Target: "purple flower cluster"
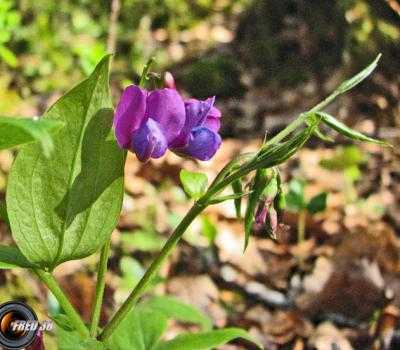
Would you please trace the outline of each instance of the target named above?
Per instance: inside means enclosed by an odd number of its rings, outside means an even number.
[[[204,161],[212,159],[221,144],[221,138],[219,134],[221,112],[214,105],[215,97],[202,101],[195,99],[183,100],[177,90],[170,88],[157,89],[150,92],[133,84],[125,89],[117,106],[114,121],[115,131],[118,143],[121,148],[132,150],[142,162],[146,162],[151,158],[161,158],[169,148],[178,155],[192,157]]]

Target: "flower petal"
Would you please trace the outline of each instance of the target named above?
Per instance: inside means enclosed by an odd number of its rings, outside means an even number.
[[[212,117],[208,116],[203,125],[216,132],[218,132],[220,128],[221,123],[219,118],[215,117]]]
[[[175,89],[165,88],[164,89],[154,90],[147,99],[147,103],[146,116],[156,121],[162,127],[165,138],[166,137],[168,144],[178,136],[185,122],[185,109],[183,99]]]
[[[197,127],[192,129],[189,141],[188,146],[182,149],[178,150],[178,152],[204,161],[209,160],[213,157],[220,146],[222,141],[220,136],[212,130],[206,127]]]
[[[269,209],[269,204],[265,202],[262,202],[258,204],[254,217],[256,223],[261,225],[265,224],[267,216]]]
[[[222,114],[219,109],[213,106],[210,110],[209,115],[208,113],[208,117],[219,118],[220,118]]]
[[[203,125],[209,112],[212,105],[206,101],[201,101],[192,99],[192,103],[186,105],[185,109],[186,115],[185,123],[179,135],[172,141],[171,146],[178,148],[184,147],[188,145],[190,134],[192,129]]]
[[[210,117],[215,118],[219,118],[221,117],[221,113],[219,109],[215,107],[214,106],[215,100],[215,96],[211,97],[210,97],[205,101],[207,102],[212,106],[208,114],[207,118]]]
[[[132,149],[136,154],[139,160],[143,162],[147,162],[151,158],[158,158],[162,157],[165,153],[167,149],[167,141],[163,133],[161,126],[157,122],[150,118],[142,128],[133,136],[132,143]]]
[[[114,119],[115,132],[118,144],[122,148],[129,148],[132,138],[132,136],[140,127],[145,118],[147,91],[136,86],[132,85],[127,87],[123,92],[119,102],[116,108]]]

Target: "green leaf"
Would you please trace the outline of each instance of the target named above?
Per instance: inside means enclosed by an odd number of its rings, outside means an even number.
[[[54,141],[54,150],[47,160],[41,153],[37,144],[26,145],[22,147],[14,163],[10,173],[7,191],[7,207],[13,235],[20,249],[29,261],[42,267],[53,268],[64,261],[86,257],[99,249],[109,237],[119,218],[123,195],[123,173],[125,154],[117,145],[112,127],[113,115],[108,87],[109,63],[110,56],[105,56],[90,76],[57,101],[45,114],[44,120],[55,120],[65,122],[65,126],[59,133]]]
[[[352,167],[357,167],[362,164],[366,163],[367,159],[366,155],[355,145],[350,145],[344,147],[340,146],[335,149],[335,153],[333,157],[328,159],[324,159],[320,161],[320,165],[325,168],[329,170],[340,170],[342,171]]]
[[[156,350],[205,350],[212,349],[238,338],[242,338],[255,344],[261,349],[263,349],[262,344],[249,335],[246,331],[238,328],[228,328],[202,333],[189,333],[180,335],[169,341],[159,344],[156,348]]]
[[[6,269],[13,268],[17,267],[30,268],[34,267],[24,256],[20,251],[18,248],[8,246],[0,245],[0,269]]]
[[[41,119],[37,120],[31,119],[25,119],[6,117],[0,117],[0,150],[35,141],[39,141],[46,157],[48,157],[53,149],[53,141],[51,135],[57,133],[64,125],[63,121],[53,120],[45,120]]]
[[[70,332],[74,332],[74,328],[75,329],[71,323],[70,319],[67,315],[63,314],[57,314],[49,317],[57,324],[58,328],[59,327],[66,331]],[[77,334],[76,332],[77,336],[80,336]]]
[[[379,54],[372,63],[365,68],[360,72],[353,77],[346,81],[341,84],[337,89],[338,93],[343,93],[351,89],[357,85],[370,75],[375,69],[382,55],[380,54]]]
[[[130,290],[134,288],[137,283],[145,273],[143,266],[139,262],[133,258],[129,256],[123,256],[120,261],[120,266],[122,273],[123,277],[121,283],[121,288],[123,289]]]
[[[242,213],[241,215],[242,207],[242,196],[239,197],[234,199],[234,202],[236,214],[237,219],[240,221],[242,220]],[[232,182],[232,188],[235,194],[240,194],[243,192],[242,187],[242,179],[239,179]]]
[[[58,350],[110,350],[104,344],[94,339],[82,339],[77,332],[73,331],[74,332],[68,331],[60,327],[57,327],[58,343]]]
[[[0,218],[9,226],[10,226],[7,210],[5,205],[1,202],[0,203]]]
[[[366,136],[359,132],[350,128],[346,125],[327,113],[321,112],[316,112],[317,115],[321,116],[323,122],[341,134],[350,138],[366,142],[375,143],[384,146],[388,147],[392,147],[392,145],[385,141],[379,140]]]
[[[264,146],[257,156],[256,160],[253,164],[254,169],[263,168],[270,168],[280,164],[284,162],[290,158],[298,151],[302,148],[306,141],[308,140],[315,130],[319,123],[320,119],[318,119],[301,132],[289,140],[281,143],[275,144],[271,143]]]
[[[111,349],[126,350],[151,350],[155,348],[166,329],[167,325],[167,318],[163,313],[150,308],[142,307],[139,305],[132,311],[128,315],[121,323],[106,343]]]
[[[205,193],[207,188],[208,180],[207,176],[201,173],[190,172],[183,169],[180,173],[180,178],[183,185],[185,191],[190,197],[194,199],[198,199]]]
[[[297,212],[302,209],[306,208],[307,204],[305,197],[305,187],[306,181],[303,179],[292,179],[290,182],[289,186],[289,190],[287,194],[286,195],[286,204],[289,210],[296,212]]]
[[[200,325],[204,331],[208,331],[212,329],[212,324],[209,319],[196,308],[193,306],[182,302],[172,297],[168,296],[156,296],[140,304],[144,307],[147,307],[158,311],[162,313],[169,319],[173,319],[178,321],[191,323]]]
[[[77,332],[73,332],[69,331],[66,330],[61,327],[57,327],[58,343],[58,349],[61,350],[88,350],[81,344],[82,340]]]
[[[362,173],[357,165],[353,165],[345,168],[343,171],[346,178],[353,182],[358,180],[361,179],[362,175]]]
[[[331,137],[322,133],[322,132],[317,125],[314,131],[314,135],[320,139],[325,142],[334,142],[334,139]],[[306,120],[306,124],[309,126],[314,122],[316,121],[316,113],[312,113]]]
[[[131,246],[136,250],[144,251],[147,252],[151,252],[160,251],[166,241],[166,239],[150,231],[139,230],[132,233],[121,233],[121,240],[122,242]]]
[[[236,193],[224,196],[218,197],[214,199],[208,201],[208,204],[212,205],[213,204],[218,204],[228,200],[234,200],[244,198],[242,197],[247,196],[252,192],[247,192],[243,193]]]
[[[6,62],[11,68],[15,68],[17,66],[18,62],[17,58],[11,50],[10,50],[5,46],[1,44],[0,45],[0,58]]]
[[[204,216],[202,222],[202,231],[209,241],[210,244],[214,244],[216,236],[217,236],[217,229],[213,222],[207,217],[209,216]]]
[[[326,209],[327,205],[327,192],[321,192],[312,198],[309,202],[307,206],[307,211],[312,214],[313,214],[324,211]]]

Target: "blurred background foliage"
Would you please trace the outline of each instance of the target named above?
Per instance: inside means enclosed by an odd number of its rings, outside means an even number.
[[[95,64],[105,52],[115,47],[114,80],[123,86],[136,79],[149,55],[157,55],[157,69],[169,67],[175,72],[182,87],[192,94],[203,97],[214,94],[220,97],[242,96],[249,84],[249,72],[255,87],[274,80],[291,87],[314,79],[321,81],[336,68],[344,66],[356,71],[379,52],[383,52],[383,63],[380,70],[393,80],[399,80],[400,34],[399,4],[392,0],[340,0],[325,2],[314,0],[165,0],[57,0],[0,0],[0,110],[4,113],[29,115],[42,112],[47,105],[47,99],[57,91],[64,91],[92,70]]]

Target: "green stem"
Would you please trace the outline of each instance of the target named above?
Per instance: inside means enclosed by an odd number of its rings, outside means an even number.
[[[145,63],[144,68],[139,82],[138,86],[143,88],[144,87],[146,82],[148,79],[148,77],[147,77],[149,69],[151,65],[155,60],[155,57],[153,56],[151,57],[150,57],[146,64]]]
[[[305,121],[310,114],[310,112],[306,112],[301,114],[297,117],[286,127],[275,136],[266,143],[261,150],[266,146],[273,144],[275,144],[279,142],[294,131],[305,122]]]
[[[174,231],[155,260],[153,262],[142,278],[135,287],[124,303],[104,329],[99,336],[98,339],[103,341],[110,337],[119,325],[135,305],[140,297],[145,291],[150,283],[156,275],[162,265],[168,257],[184,233],[188,227],[197,216],[199,214],[206,208],[195,203]]]
[[[363,70],[359,75],[364,72],[364,76],[357,76],[348,81],[343,84],[323,101],[315,106],[307,112],[301,114],[295,119],[284,129],[268,142],[262,146],[260,151],[254,154],[248,154],[240,156],[225,167],[216,178],[205,195],[196,202],[175,230],[164,246],[160,253],[151,265],[142,278],[114,316],[98,337],[99,340],[105,340],[110,337],[134,306],[137,302],[159,270],[188,227],[198,214],[202,212],[206,207],[212,203],[212,199],[234,181],[239,179],[254,170],[263,167],[267,167],[276,166],[292,156],[306,141],[319,123],[315,124],[308,134],[306,131],[301,133],[292,140],[296,142],[296,147],[292,147],[288,148],[287,153],[274,161],[268,158],[268,148],[273,144],[278,143],[304,123],[311,114],[325,107],[340,94],[346,91],[365,78],[365,73]],[[147,79],[147,75],[149,66],[152,62],[152,57],[146,65],[140,80],[139,86],[143,87]],[[248,161],[244,164],[239,164],[244,160]],[[373,70],[372,65],[367,69]],[[376,64],[379,57],[372,64]],[[305,212],[303,221],[305,221]],[[274,150],[272,146],[270,150]],[[304,238],[304,231],[302,235]]]
[[[40,269],[34,269],[33,271],[46,285],[52,293],[57,300],[60,305],[69,318],[72,324],[81,337],[85,338],[89,338],[89,333],[83,321],[75,309],[72,305],[67,297],[61,289],[53,277],[51,273],[45,271]]]
[[[269,145],[278,143],[291,133],[297,129],[303,123],[304,123],[309,116],[325,107],[333,101],[336,97],[342,93],[338,88],[330,95],[309,110],[301,114],[297,117],[284,129],[266,143],[263,147]]]
[[[105,277],[106,275],[108,258],[110,246],[110,238],[105,244],[102,249],[100,255],[99,267],[98,267],[96,288],[95,299],[94,301],[92,315],[90,329],[90,336],[92,337],[96,336],[100,317],[103,298],[105,286]]]

